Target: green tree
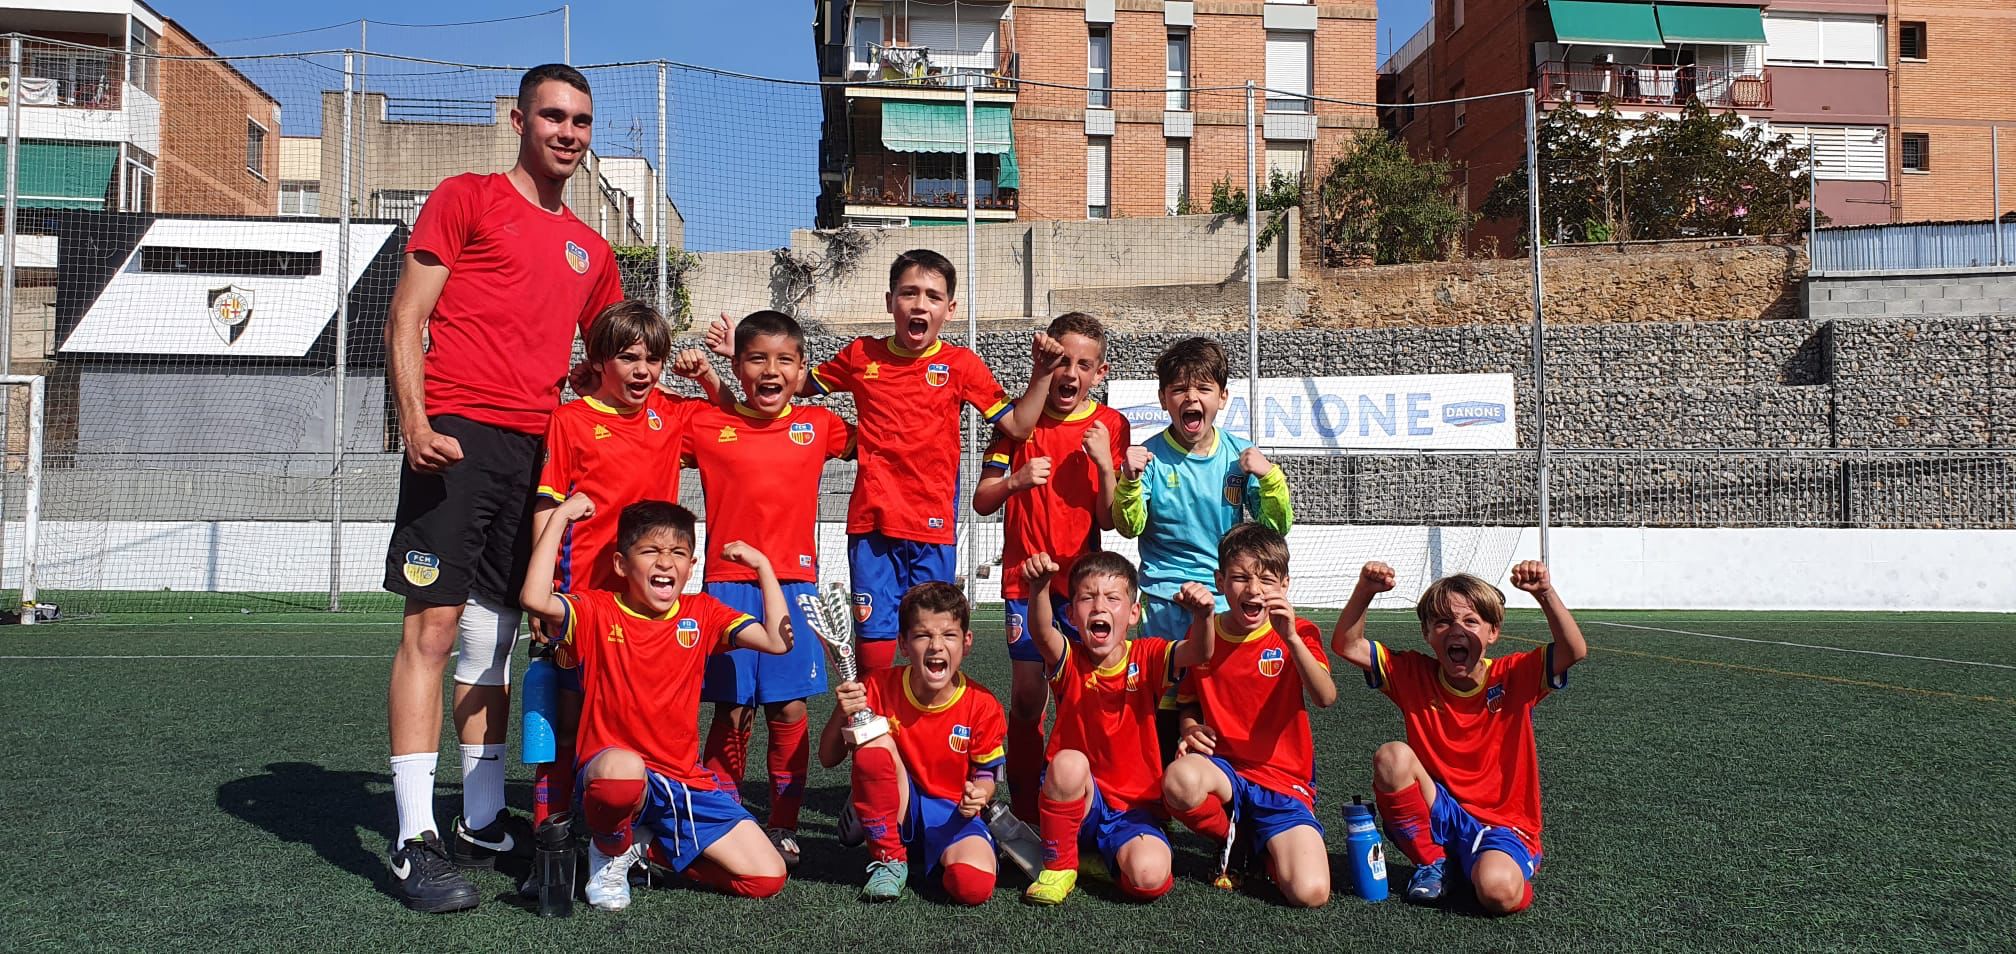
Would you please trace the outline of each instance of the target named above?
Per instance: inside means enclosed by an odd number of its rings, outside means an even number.
[[[1286,230],[1287,210],[1300,207],[1302,199],[1302,176],[1288,174],[1278,170],[1270,170],[1256,200],[1257,209],[1266,215],[1266,221],[1259,231],[1257,247],[1263,251]],[[1235,187],[1229,174],[1212,184],[1210,212],[1215,215],[1230,215],[1241,222],[1245,221],[1247,209],[1247,194],[1244,188]]]
[[[1473,220],[1452,197],[1452,165],[1445,161],[1416,161],[1399,141],[1374,131],[1360,134],[1332,161],[1314,192],[1319,249],[1324,264],[1341,264],[1352,259],[1371,258],[1380,265],[1444,259],[1452,242]]]
[[[1573,109],[1555,109],[1540,120],[1537,150],[1541,168],[1542,231],[1562,241],[1601,241],[1629,234],[1624,196],[1629,192],[1625,140],[1633,123],[1620,117],[1607,100],[1592,114]],[[1527,171],[1523,156],[1516,170],[1496,181],[1480,210],[1483,218],[1526,221],[1528,209]]]

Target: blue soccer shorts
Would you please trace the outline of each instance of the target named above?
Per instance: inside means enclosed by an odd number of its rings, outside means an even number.
[[[957,574],[957,544],[935,544],[889,537],[877,532],[849,535],[848,557],[852,586],[852,598],[859,637],[864,640],[889,640],[899,637],[898,607],[903,596],[910,588],[925,582],[955,582]]]
[[[785,654],[769,654],[750,649],[736,649],[708,658],[702,701],[745,706],[805,699],[827,692],[825,646],[806,622],[798,605],[799,595],[816,593],[816,584],[805,582],[786,582],[781,584],[795,638],[793,648]],[[708,582],[703,590],[733,609],[761,620],[764,613],[761,586],[750,582]]]
[[[924,874],[930,875],[940,869],[944,852],[957,842],[970,837],[984,838],[991,852],[996,848],[994,840],[982,816],[966,817],[959,813],[957,801],[932,797],[919,789],[912,780],[907,813],[898,832],[913,864],[922,861]]]
[[[754,821],[731,786],[709,789],[694,787],[647,768],[645,783],[645,799],[634,825],[649,829],[649,835],[672,870],[682,872],[701,857],[705,850],[745,821]],[[587,783],[577,775],[575,791],[577,809]],[[600,750],[578,760],[577,767],[586,767],[599,754]]]
[[[1252,826],[1256,848],[1264,847],[1273,837],[1296,827],[1305,825],[1314,829],[1320,838],[1325,830],[1309,805],[1292,796],[1275,791],[1252,781],[1238,772],[1224,758],[1209,758],[1230,780],[1233,790],[1233,800],[1229,808],[1235,824]]]
[[[1169,839],[1163,819],[1147,808],[1136,806],[1123,811],[1112,808],[1103,797],[1095,781],[1092,787],[1091,806],[1081,823],[1079,834],[1081,848],[1089,847],[1096,851],[1108,870],[1118,876],[1119,868],[1118,855],[1122,847],[1142,836],[1154,837],[1168,847]]]
[[[1537,873],[1542,857],[1540,852],[1529,847],[1518,829],[1487,824],[1472,816],[1438,780],[1435,799],[1431,809],[1430,839],[1443,847],[1448,856],[1455,860],[1468,880],[1480,854],[1489,851],[1503,851],[1516,862],[1527,880],[1531,881]]]
[[[1040,653],[1028,629],[1028,609],[1029,603],[1027,599],[1005,599],[1005,620],[1010,660],[1026,662],[1043,662]],[[1069,639],[1076,640],[1079,636],[1066,617],[1067,600],[1052,591],[1045,591],[1050,594],[1054,617],[1058,628]]]

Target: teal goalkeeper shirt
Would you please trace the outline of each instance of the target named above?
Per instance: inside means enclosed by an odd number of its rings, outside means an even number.
[[[1265,477],[1254,477],[1240,466],[1240,455],[1252,443],[1217,429],[1215,445],[1208,454],[1193,454],[1182,449],[1164,430],[1144,444],[1153,456],[1140,481],[1122,480],[1116,489],[1114,508],[1115,526],[1123,535],[1137,537],[1143,590],[1149,594],[1171,600],[1185,582],[1195,581],[1213,589],[1219,540],[1234,526],[1248,517],[1285,534],[1291,528],[1292,512],[1286,478],[1278,464]],[[1222,595],[1217,598],[1219,611],[1227,606]]]

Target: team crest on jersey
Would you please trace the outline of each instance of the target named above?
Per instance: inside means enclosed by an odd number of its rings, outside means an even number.
[[[606,426],[598,424],[594,427],[593,434],[593,439],[598,441],[606,439],[612,436],[611,432]]]
[[[1285,659],[1283,651],[1279,648],[1270,647],[1262,651],[1258,659],[1258,671],[1263,675],[1271,678],[1279,675],[1285,666]]]
[[[927,526],[931,529],[941,529],[945,526],[943,518],[935,517],[927,518]]]
[[[808,554],[800,554],[798,557],[798,565],[802,568],[810,568],[814,567],[814,559],[812,555]]]
[[[1141,670],[1137,662],[1130,661],[1127,668],[1125,678],[1125,691],[1130,692],[1138,691]]]
[[[879,379],[879,362],[870,361],[866,366],[862,375],[864,379]]]
[[[971,736],[971,730],[968,726],[955,723],[948,738],[948,744],[953,751],[960,754],[966,754],[970,748]]]
[[[933,363],[928,365],[925,376],[927,383],[934,387],[941,387],[949,381],[950,376],[949,365],[944,363]]]
[[[678,621],[676,629],[676,636],[680,645],[685,648],[693,648],[700,640],[700,627],[696,620],[689,618],[683,618]]]
[[[738,434],[733,426],[723,426],[720,431],[717,437],[717,443],[724,443],[735,442],[739,440]]]
[[[1502,709],[1504,692],[1503,684],[1489,686],[1485,695],[1485,710],[1490,713],[1497,713]]]
[[[647,425],[651,431],[658,431],[663,429],[663,421],[654,409],[646,409],[646,417]]]
[[[794,422],[789,429],[789,439],[795,444],[802,446],[810,446],[815,439],[815,425],[810,422]]]
[[[872,615],[872,594],[864,592],[854,592],[852,596],[853,614],[857,623],[866,623]]]
[[[1236,469],[1226,476],[1223,488],[1223,496],[1226,503],[1231,506],[1238,506],[1243,502],[1246,480],[1246,474],[1242,471]]]
[[[565,258],[570,268],[578,274],[585,274],[589,268],[590,262],[589,256],[586,250],[575,242],[570,240],[565,243]]]
[[[439,576],[440,561],[437,555],[417,550],[408,550],[404,558],[403,575],[413,586],[424,587],[432,584]]]

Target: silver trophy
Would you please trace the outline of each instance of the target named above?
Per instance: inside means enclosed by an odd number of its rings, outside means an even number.
[[[799,608],[807,623],[829,651],[835,668],[842,681],[854,682],[859,680],[859,670],[854,641],[854,621],[848,589],[840,583],[831,582],[818,586],[816,594],[801,594],[798,598]],[[885,717],[863,710],[851,716],[841,732],[846,743],[857,747],[887,734],[890,728]]]

